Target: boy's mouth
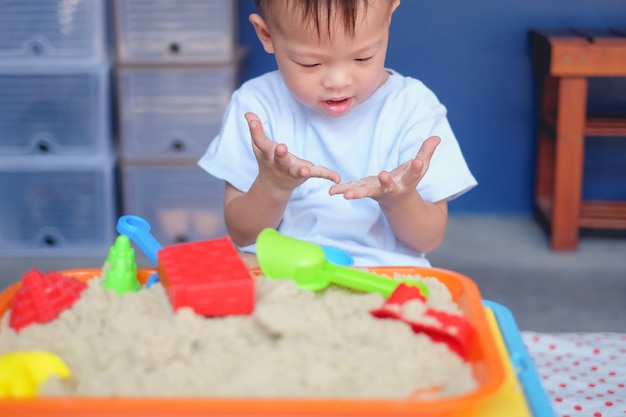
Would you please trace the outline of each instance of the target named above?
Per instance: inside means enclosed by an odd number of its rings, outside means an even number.
[[[333,115],[341,115],[348,111],[350,107],[351,102],[351,98],[344,98],[340,99],[331,99],[322,101],[324,107],[327,112]]]

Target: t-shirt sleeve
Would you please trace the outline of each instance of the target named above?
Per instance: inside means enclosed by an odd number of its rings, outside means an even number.
[[[244,114],[250,111],[255,112],[262,120],[266,120],[261,108],[252,96],[238,89],[233,94],[230,102],[224,114],[221,129],[217,136],[210,143],[207,150],[198,162],[199,166],[210,174],[229,183],[236,188],[244,192],[248,191],[258,173],[258,165],[253,152],[250,133]]]
[[[447,119],[447,109],[439,101],[434,94],[424,87],[425,91],[421,91],[421,98],[415,109],[416,118],[413,124],[406,134],[404,140],[406,144],[403,148],[403,156],[405,161],[414,158],[422,143],[430,136],[439,136],[441,140],[433,155],[427,172],[418,185],[417,189],[425,200],[433,202],[453,199],[461,195],[477,185],[477,181],[471,173],[455,135]],[[411,144],[416,144],[416,138],[418,144],[417,149]]]

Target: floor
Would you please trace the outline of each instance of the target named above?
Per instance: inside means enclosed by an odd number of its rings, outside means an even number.
[[[574,252],[555,252],[550,250],[546,233],[532,218],[508,217],[455,217],[450,220],[447,235],[442,245],[429,256],[433,266],[454,270],[470,277],[478,284],[483,298],[498,302],[508,307],[513,313],[520,329],[542,332],[626,332],[626,235],[584,234],[580,240],[578,250]]]
[[[626,333],[626,236],[584,235],[577,251],[560,253],[549,250],[547,237],[542,228],[530,217],[503,217],[453,216],[450,220],[447,235],[442,245],[428,256],[433,266],[452,270],[465,274],[477,283],[483,298],[505,304],[513,313],[520,329],[541,332],[615,332]],[[14,259],[0,258],[0,290],[19,279],[22,273],[33,267],[37,267],[44,271],[102,266],[106,254],[101,258],[26,258]],[[149,266],[148,260],[138,253],[137,262],[139,266]]]

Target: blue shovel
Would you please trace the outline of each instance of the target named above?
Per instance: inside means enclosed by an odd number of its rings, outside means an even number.
[[[158,263],[157,258],[157,252],[164,248],[154,237],[150,232],[151,228],[150,224],[144,219],[138,216],[132,215],[125,215],[118,218],[117,229],[118,233],[126,236],[139,247],[145,256],[149,259],[152,264],[156,267]],[[157,273],[153,273],[146,282],[146,287],[149,288],[155,283],[159,281]]]

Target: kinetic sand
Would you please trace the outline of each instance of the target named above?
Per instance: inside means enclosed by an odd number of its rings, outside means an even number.
[[[39,390],[41,396],[122,396],[145,397],[153,396],[323,398],[408,398],[416,392],[435,389],[438,397],[457,395],[475,390],[477,386],[471,367],[442,344],[433,343],[427,336],[413,333],[409,326],[399,321],[375,319],[368,312],[383,305],[384,298],[377,294],[363,294],[332,287],[317,294],[299,289],[290,280],[272,281],[261,276],[256,278],[256,305],[253,315],[206,319],[184,308],[174,313],[160,284],[121,296],[103,289],[101,277],[92,279],[78,301],[55,320],[44,325],[31,325],[17,333],[8,326],[9,311],[2,321],[0,329],[0,355],[7,352],[32,349],[45,350],[59,355],[71,369],[72,377],[67,381],[52,379]],[[451,313],[460,314],[446,287],[434,278],[424,278],[430,290],[428,306]]]

